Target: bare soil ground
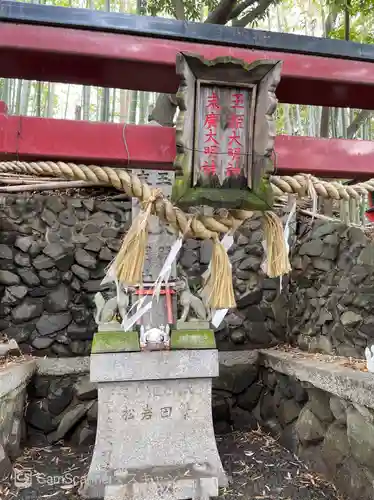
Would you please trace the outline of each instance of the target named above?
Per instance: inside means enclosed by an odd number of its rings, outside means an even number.
[[[247,433],[235,433],[217,437],[218,448],[225,468],[230,478],[230,486],[220,493],[220,500],[248,499],[263,500],[342,500],[333,486],[317,475],[309,471],[307,467],[281,446],[270,436],[260,430]],[[0,486],[0,500],[79,500],[78,490],[90,465],[92,448],[72,448],[65,446],[53,446],[46,448],[25,448],[23,455],[18,458],[14,464],[15,472],[14,476]]]

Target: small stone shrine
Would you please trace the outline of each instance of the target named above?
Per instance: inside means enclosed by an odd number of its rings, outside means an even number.
[[[133,202],[133,226],[139,229],[123,245],[128,250],[147,225],[148,242],[145,253],[142,283],[121,285],[115,273],[108,274],[105,280],[116,284],[116,296],[106,301],[100,292],[96,296],[98,329],[92,345],[90,376],[98,385],[98,423],[95,447],[89,472],[81,494],[86,498],[102,498],[109,500],[207,500],[218,495],[218,488],[228,484],[217,449],[213,427],[211,404],[212,378],[218,376],[219,365],[214,333],[209,323],[217,325],[217,314],[222,319],[229,308],[236,306],[232,289],[231,267],[223,244],[214,239],[212,263],[208,271],[205,285],[199,296],[190,290],[187,277],[178,275],[172,258],[166,278],[162,283],[163,268],[173,251],[177,237],[158,222],[148,209]],[[274,91],[280,77],[280,63],[276,61],[258,61],[249,66],[240,61],[230,60],[205,61],[198,57],[179,54],[176,68],[182,80],[178,96],[180,111],[177,127],[177,157],[175,163],[179,177],[174,183],[174,174],[163,172],[141,173],[152,190],[153,202],[157,202],[157,192],[182,203],[239,208],[264,210],[271,205],[269,182],[270,160],[274,139],[273,115],[276,105]],[[226,269],[222,284],[213,273]],[[142,223],[138,213],[146,215]],[[178,312],[176,296],[179,300],[180,318]]]

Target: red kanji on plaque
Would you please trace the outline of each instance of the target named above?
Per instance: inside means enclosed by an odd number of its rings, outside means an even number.
[[[216,173],[216,164],[214,159],[210,160],[212,161],[207,160],[206,159],[204,163],[201,167],[201,168],[205,174],[212,174]]]
[[[233,161],[234,161],[239,159],[241,155],[241,148],[228,148],[228,154],[231,155]]]
[[[229,176],[234,176],[240,175],[241,171],[241,168],[237,166],[232,165],[234,164],[229,164],[226,171],[228,177]]]
[[[217,145],[219,144],[217,140],[216,139],[216,133],[212,130],[214,129],[208,129],[210,130],[206,133],[205,134],[205,143],[212,142]]]
[[[219,115],[214,113],[210,113],[206,115],[205,120],[204,127],[207,128],[217,127],[217,124],[219,119]]]
[[[238,144],[239,146],[243,146],[242,145],[240,142],[240,134],[237,134],[237,131],[235,130],[231,133],[233,134],[229,136],[229,140],[228,145],[230,147],[232,147],[234,143]]]
[[[244,128],[244,115],[238,114],[233,113],[230,117],[230,128],[235,129],[240,129]]]
[[[217,93],[213,91],[211,95],[208,96],[208,101],[207,108],[216,109],[220,109],[220,107]]]
[[[211,145],[213,146],[205,146],[204,149],[204,154],[210,155],[214,155],[218,154],[218,149],[216,145]]]
[[[241,93],[237,93],[232,95],[233,105],[232,103],[232,108],[236,109],[240,109],[244,108],[244,95]]]

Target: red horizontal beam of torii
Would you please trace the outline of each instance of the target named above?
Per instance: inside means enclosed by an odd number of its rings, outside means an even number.
[[[113,166],[173,170],[172,164],[176,153],[174,128],[146,125],[127,125],[110,123],[64,120],[6,115],[5,104],[0,102],[0,161],[8,160],[43,161],[50,160]],[[275,144],[276,173],[280,175],[291,175],[302,172],[324,177],[331,177],[365,179],[374,177],[374,142],[368,141],[333,139],[325,139],[297,136],[277,136]]]
[[[179,85],[175,70],[176,55],[180,52],[190,52],[200,54],[206,58],[211,59],[221,56],[230,56],[250,62],[260,59],[279,59],[284,62],[281,81],[277,90],[277,96],[281,102],[290,103],[366,109],[374,109],[374,64],[369,62],[278,52],[265,51],[156,38],[55,27],[20,24],[11,24],[0,22],[0,77],[84,84],[98,86],[170,93],[174,93]]]

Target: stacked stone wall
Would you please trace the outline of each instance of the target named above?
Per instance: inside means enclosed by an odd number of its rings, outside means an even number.
[[[347,227],[344,223],[317,221],[313,223],[309,220],[299,225],[298,242],[293,249],[291,282],[289,288],[288,327],[290,339],[302,349],[350,357],[363,357],[366,346],[374,344],[374,243],[359,227]]]
[[[94,294],[101,289],[100,284],[108,265],[120,247],[121,241],[131,222],[131,201],[118,201],[100,193],[89,196],[52,195],[10,195],[2,198],[0,206],[0,334],[16,340],[23,351],[38,356],[67,357],[89,355],[96,326],[94,319]],[[246,223],[236,235],[230,255],[233,266],[235,294],[238,306],[236,310],[229,313],[215,333],[219,349],[243,349],[272,346],[284,341],[286,321],[285,307],[287,294],[279,292],[279,280],[267,279],[260,269],[263,258],[261,222],[259,217],[255,217]],[[201,285],[201,275],[207,269],[211,254],[211,245],[209,241],[187,240],[179,257],[179,262],[189,278],[191,290],[195,292]]]

